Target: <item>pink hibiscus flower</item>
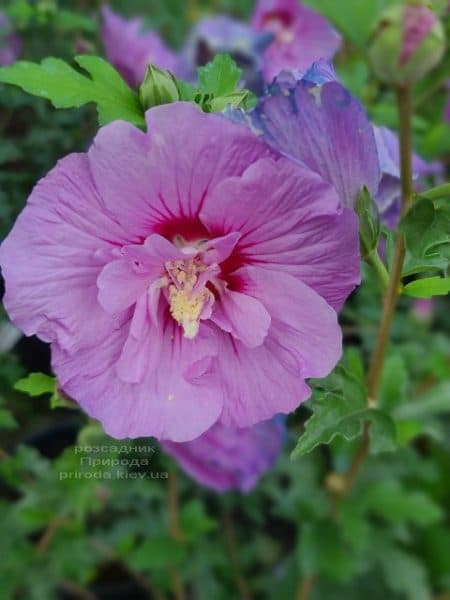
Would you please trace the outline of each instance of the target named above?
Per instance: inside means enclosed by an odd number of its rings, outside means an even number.
[[[220,115],[205,114],[187,102],[155,107],[147,112],[147,134],[120,120],[101,129],[88,153],[68,155],[37,185],[13,229],[0,248],[0,262],[6,282],[5,306],[12,320],[28,335],[35,334],[52,345],[52,365],[62,388],[115,438],[149,436],[180,442],[193,440],[218,421],[227,426],[246,427],[279,413],[289,413],[311,394],[304,378],[327,376],[341,355],[341,334],[335,312],[359,281],[358,225],[352,209],[342,208],[335,190],[310,169],[278,155],[245,126],[234,124]]]
[[[265,52],[264,57],[263,73],[266,81],[270,82],[284,70],[290,70],[304,72],[315,62],[321,59],[327,60],[333,58],[340,46],[341,38],[328,21],[315,11],[300,4],[298,0],[258,0],[252,19],[252,25],[256,30],[271,32],[275,35],[275,39]]]
[[[178,59],[175,53],[168,48],[158,34],[152,31],[143,31],[143,21],[139,18],[127,20],[118,15],[106,6],[103,10],[103,22],[101,32],[103,42],[108,60],[122,75],[131,86],[136,87],[141,84],[145,76],[147,66],[152,63],[160,68],[176,72],[178,68]]]

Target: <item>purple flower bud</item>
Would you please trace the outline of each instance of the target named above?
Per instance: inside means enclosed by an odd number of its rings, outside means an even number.
[[[418,81],[438,64],[444,54],[445,46],[445,34],[442,24],[431,9],[421,4],[411,3],[404,6],[396,5],[391,7],[384,12],[376,28],[369,51],[370,58],[376,73],[380,79],[389,83],[399,85]]]

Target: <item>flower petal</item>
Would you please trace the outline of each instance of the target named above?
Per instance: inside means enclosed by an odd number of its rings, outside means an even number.
[[[255,297],[264,303],[272,318],[271,327],[263,345],[250,350],[223,334],[220,344],[221,350],[216,359],[225,385],[225,405],[219,421],[227,426],[250,426],[257,422],[271,417],[278,412],[289,413],[310,396],[310,390],[303,380],[308,377],[323,377],[331,371],[339,359],[342,351],[342,336],[335,311],[310,288],[288,275],[251,267],[237,271],[236,276],[244,292]]]
[[[176,232],[184,231],[196,222],[199,209],[218,181],[228,176],[241,174],[255,159],[270,154],[270,149],[245,128],[231,123],[220,115],[205,114],[190,103],[174,103],[152,108],[147,112],[148,134],[143,133],[129,124],[117,121],[102,128],[97,135],[89,152],[89,160],[95,183],[108,209],[134,237],[133,241],[138,242],[152,233],[159,233],[169,238]],[[177,225],[169,231],[171,223]],[[199,237],[195,231],[194,239]]]
[[[137,299],[145,290],[149,284],[147,278],[137,276],[133,271],[129,262],[125,260],[116,260],[107,264],[101,272],[97,280],[97,284],[99,289],[98,298],[100,304],[104,310],[111,314],[115,314],[133,305]]]
[[[219,420],[224,426],[243,427],[251,426],[278,413],[288,414],[296,409],[300,403],[310,397],[311,391],[302,378],[296,359],[283,347],[276,334],[276,329],[272,328],[274,333],[268,335],[263,345],[250,349],[236,341],[229,334],[223,333],[219,339],[220,352],[216,360],[223,385],[225,397],[223,409]]]
[[[256,162],[240,177],[229,178],[219,185],[207,199],[199,216],[214,236],[238,230],[242,234],[235,251],[238,258],[237,264],[254,264],[282,270],[302,280],[320,294],[335,308],[339,308],[360,280],[358,221],[352,210],[339,208],[339,200],[334,190],[313,172],[283,157],[277,161],[265,159]]]
[[[256,347],[262,344],[268,332],[271,320],[270,315],[264,307],[262,303],[250,296],[225,288],[220,295],[220,300],[214,304],[214,309],[211,318],[221,329],[232,334],[235,338],[239,340],[246,346],[250,348]]]
[[[270,149],[244,127],[231,123],[221,115],[205,114],[190,103],[181,102],[170,105],[156,107],[147,112],[147,122],[151,144],[151,148],[149,156],[152,179],[159,181],[158,188],[165,200],[168,214],[196,217],[207,196],[214,188],[217,183],[226,177],[242,174],[254,160],[271,154]]]
[[[149,181],[147,156],[148,150],[148,138],[144,133],[130,124],[120,121],[115,121],[99,130],[88,152],[90,167],[95,184],[107,208],[129,232],[132,241],[137,242],[151,233],[151,226],[148,222],[148,205],[152,188]]]
[[[117,377],[117,365],[129,333],[129,328],[124,327],[114,331],[102,342],[73,355],[66,354],[56,345],[52,348],[53,368],[64,391],[81,405],[90,416],[99,420],[107,433],[117,439],[153,436],[157,438],[180,442],[188,441],[197,437],[212,426],[220,414],[223,402],[223,396],[212,369],[212,358],[217,352],[216,340],[208,328],[202,328],[194,341],[184,338],[180,327],[169,319],[161,336],[161,343],[157,361],[147,368],[145,377],[141,383],[128,383]],[[146,336],[146,343],[151,344],[154,340]],[[140,349],[146,348],[144,343]]]
[[[335,187],[343,205],[352,208],[362,187],[366,186],[373,195],[376,191],[380,177],[377,150],[372,127],[360,102],[355,98],[338,82],[329,82],[318,87],[303,79],[290,91],[274,89],[274,95],[264,97],[252,114],[252,124],[263,136],[267,143],[284,155],[306,165]]]
[[[232,232],[227,235],[209,240],[205,245],[205,249],[203,255],[203,259],[208,265],[221,263],[229,257],[233,251],[241,236],[241,234],[237,232]]]
[[[401,193],[400,170],[400,156],[398,135],[393,131],[384,127],[374,127],[374,131],[382,176],[377,192],[374,198],[380,212],[382,222],[391,228],[395,228],[400,214],[400,197]],[[420,178],[438,175],[442,172],[442,165],[436,161],[430,163],[425,161],[418,155],[414,153],[412,157],[413,175],[414,179],[419,179],[419,187],[420,185]]]
[[[179,69],[177,56],[169,49],[155,32],[149,31],[144,33],[142,20],[138,18],[127,20],[121,17],[107,6],[102,9],[103,22],[101,32],[102,38],[108,59],[117,69],[131,86],[136,87],[143,81],[147,65],[152,63],[162,69],[168,69],[175,72]]]
[[[120,254],[124,257],[110,262],[104,267],[97,280],[99,290],[98,297],[99,302],[104,309],[111,314],[115,314],[133,305],[142,294],[159,278],[164,275],[164,265],[166,261],[184,258],[183,254],[170,242],[161,236],[154,234],[147,238],[143,245],[132,245],[126,246],[120,250]]]
[[[34,189],[25,208],[11,232],[0,247],[0,262],[6,282],[6,291],[4,302],[11,319],[28,335],[36,334],[45,341],[58,341],[59,345],[67,350],[91,343],[95,345],[114,320],[103,312],[97,301],[97,278],[105,264],[112,259],[118,244],[128,243],[127,235],[122,228],[106,210],[92,181],[87,158],[80,154],[73,154],[62,160]]]
[[[116,366],[117,374],[122,381],[129,383],[142,383],[147,373],[152,371],[158,362],[162,347],[161,332],[154,326],[158,324],[158,319],[151,319],[149,310],[147,294],[143,294],[137,302],[131,322],[129,332]],[[154,301],[159,303],[159,298]]]
[[[244,267],[235,272],[231,280],[242,292],[258,299],[267,309],[279,332],[283,330],[283,342],[297,358],[301,367],[302,377],[324,377],[329,374],[338,361],[342,353],[342,333],[338,323],[336,312],[311,288],[289,275],[275,271],[256,267]]]
[[[297,70],[304,71],[308,69],[312,63],[321,59],[331,59],[339,48],[342,39],[326,19],[315,11],[302,5],[296,0],[258,0],[252,19],[252,25],[258,30],[276,33],[275,39],[264,55],[264,74],[266,81],[271,82],[282,70]]]
[[[163,449],[178,462],[185,471],[201,484],[220,492],[232,489],[238,489],[243,492],[248,492],[256,485],[261,475],[271,467],[281,451],[287,431],[283,417],[277,417],[269,421],[262,422],[250,428],[237,428],[225,427],[218,423],[201,436],[193,441],[181,444],[166,442],[162,444]]]

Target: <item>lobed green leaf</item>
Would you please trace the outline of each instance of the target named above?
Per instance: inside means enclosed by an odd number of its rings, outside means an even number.
[[[313,411],[312,415],[305,424],[305,429],[291,455],[292,460],[312,451],[320,444],[329,444],[337,437],[341,437],[348,441],[353,440],[361,435],[365,423],[370,421],[371,449],[373,453],[395,450],[396,444],[396,431],[394,422],[387,414],[380,410],[367,407],[367,390],[365,385],[361,363],[356,358],[354,352],[347,353],[343,360],[331,376],[317,384],[319,388],[315,390],[310,405]]]
[[[30,94],[45,98],[51,102],[55,108],[74,108],[93,102],[97,107],[100,125],[104,125],[118,119],[126,120],[138,126],[144,126],[145,122],[143,113],[137,94],[130,89],[115,69],[105,60],[96,56],[83,55],[75,57],[75,61],[87,74],[82,73],[60,59],[51,57],[45,59],[39,64],[24,61],[20,61],[11,66],[0,68],[0,82],[18,86]]]
[[[210,94],[216,97],[225,96],[235,92],[243,71],[238,68],[236,64],[228,54],[217,54],[211,62],[204,66],[198,68],[199,88],[200,92],[204,94]]]

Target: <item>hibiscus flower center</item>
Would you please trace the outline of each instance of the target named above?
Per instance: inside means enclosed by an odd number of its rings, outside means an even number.
[[[185,337],[192,339],[197,335],[199,327],[199,320],[210,317],[212,304],[214,303],[214,294],[205,286],[211,274],[211,267],[206,266],[198,254],[185,260],[168,261],[165,266],[169,277],[168,298],[171,316],[183,327]]]
[[[286,44],[292,42],[294,38],[294,34],[292,30],[292,26],[293,20],[291,15],[286,12],[280,11],[268,13],[265,17],[263,25],[267,29],[271,31],[275,34],[278,41]]]

